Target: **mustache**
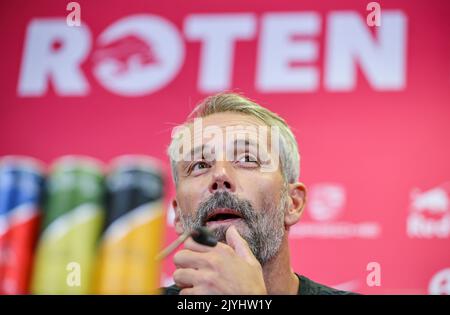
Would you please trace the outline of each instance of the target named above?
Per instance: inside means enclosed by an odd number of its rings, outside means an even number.
[[[243,220],[248,221],[253,221],[254,215],[254,210],[250,202],[245,199],[241,199],[234,195],[226,191],[219,191],[210,196],[208,199],[200,203],[198,208],[197,215],[197,224],[204,225],[209,215],[213,213],[215,209],[222,208],[226,208],[233,209],[241,215]]]

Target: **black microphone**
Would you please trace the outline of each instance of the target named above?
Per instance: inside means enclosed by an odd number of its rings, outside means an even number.
[[[205,227],[200,227],[198,228],[197,228],[191,232],[191,235],[195,242],[200,243],[200,244],[212,247],[216,246],[218,241],[216,237],[212,234],[210,230],[209,230]]]
[[[212,247],[216,246],[218,241],[216,237],[205,227],[198,227],[191,231],[187,231],[181,235],[172,243],[159,253],[155,258],[156,260],[160,260],[165,258],[171,253],[182,243],[190,236],[192,237],[194,241],[198,243],[203,245]]]

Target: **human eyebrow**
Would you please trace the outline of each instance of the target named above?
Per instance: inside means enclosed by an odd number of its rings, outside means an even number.
[[[263,147],[257,142],[252,139],[236,139],[236,141],[234,141],[234,154],[237,154],[243,151],[252,153],[258,156],[262,153],[261,150]]]
[[[235,152],[236,152],[238,148],[244,148],[246,149],[252,147],[258,148],[258,143],[251,139],[235,139],[233,143],[233,147]]]
[[[195,160],[195,159],[200,153],[202,157],[205,147],[204,143],[203,145],[192,148],[188,153],[184,155],[183,160],[183,161],[187,162]]]
[[[227,148],[227,154],[226,152],[227,160],[233,160],[237,158],[240,154],[245,153],[249,153],[255,156],[255,158],[258,158],[257,144],[258,143],[254,141],[249,139],[245,139],[241,138],[242,139],[236,139],[232,142],[232,146]]]

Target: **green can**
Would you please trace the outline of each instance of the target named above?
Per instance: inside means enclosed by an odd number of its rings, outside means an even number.
[[[32,292],[36,294],[87,294],[92,293],[92,283],[97,243],[103,227],[104,219],[104,180],[102,163],[89,157],[71,156],[66,156],[57,160],[52,166],[46,189],[46,198],[43,215],[42,229],[36,254],[32,285]]]

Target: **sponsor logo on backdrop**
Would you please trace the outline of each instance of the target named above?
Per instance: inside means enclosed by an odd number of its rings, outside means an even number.
[[[411,238],[424,238],[428,239],[435,238],[449,238],[450,234],[450,209],[449,205],[450,197],[450,182],[446,183],[425,191],[416,188],[411,191],[410,196],[409,214],[407,218],[407,235]]]
[[[184,45],[174,25],[159,17],[147,15],[123,18],[107,28],[97,40],[98,46],[93,55],[94,68],[94,74],[102,85],[113,93],[126,96],[139,96],[154,92],[167,85],[178,73],[181,67],[184,56]]]
[[[380,236],[381,232],[381,227],[379,223],[371,221],[363,222],[351,222],[340,219],[346,208],[347,195],[344,185],[333,183],[319,183],[309,187],[308,200],[305,211],[307,215],[311,218],[311,222],[304,222],[304,219],[292,227],[290,233],[290,238],[309,238],[344,239],[353,238],[374,239]]]
[[[134,97],[152,94],[170,85],[177,77],[185,61],[185,43],[200,43],[198,68],[190,81],[196,81],[198,92],[211,93],[232,88],[236,56],[243,48],[235,45],[239,42],[252,42],[256,47],[255,56],[249,57],[248,61],[255,61],[255,74],[249,74],[248,80],[254,80],[255,89],[261,93],[312,92],[320,90],[350,92],[356,89],[359,72],[375,91],[403,90],[406,85],[406,64],[407,18],[401,10],[383,10],[383,21],[374,35],[363,14],[355,11],[334,11],[324,14],[312,11],[296,12],[267,12],[261,15],[251,13],[225,13],[187,14],[179,27],[165,17],[145,13],[123,17],[109,25],[95,38],[88,26],[98,21],[84,21],[75,27],[69,26],[66,18],[33,18],[26,27],[17,91],[19,97],[43,97],[47,95],[51,86],[56,96],[89,96],[93,83],[86,72],[93,73],[95,80],[108,91],[116,95]],[[322,49],[324,53],[323,60],[318,57]]]
[[[446,269],[441,270],[434,275],[433,276],[430,281],[428,289],[428,293],[430,294],[437,295],[450,295],[450,268],[446,268]]]

